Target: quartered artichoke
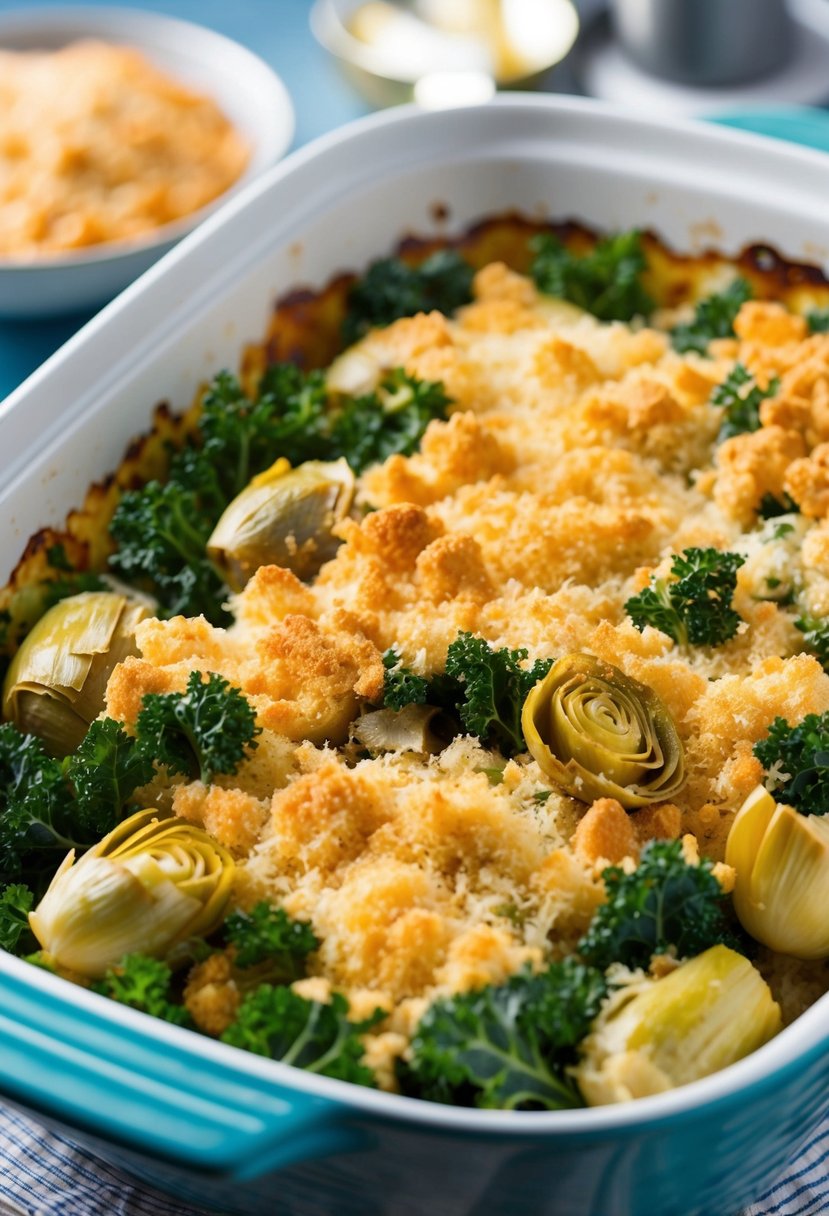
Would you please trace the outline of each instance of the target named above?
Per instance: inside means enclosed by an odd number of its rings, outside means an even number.
[[[576,798],[588,803],[601,796],[613,797],[630,809],[673,798],[684,782],[684,752],[672,716],[656,693],[610,664],[587,654],[572,654],[559,659],[527,696],[522,713],[522,728],[529,750],[547,778]]]
[[[239,592],[262,565],[278,565],[289,569],[301,579],[308,580],[335,554],[340,542],[332,533],[333,528],[348,513],[354,494],[354,475],[344,458],[330,463],[309,460],[293,470],[287,460],[280,458],[267,470],[256,477],[226,508],[208,541],[207,554],[232,591]]]
[[[53,606],[35,625],[21,645],[10,666],[3,690],[3,716],[21,730],[38,736],[53,754],[62,756],[77,748],[91,723],[103,711],[107,681],[115,666],[129,655],[137,654],[134,635],[137,624],[151,614],[146,604],[119,593],[103,591],[82,593],[65,599]]]
[[[213,933],[223,919],[231,893],[235,867],[232,856],[205,831],[179,818],[169,818],[152,809],[134,813],[76,862],[74,850],[67,855],[38,906],[29,916],[30,927],[43,949],[57,966],[91,978],[100,977],[129,953],[137,952],[164,958],[180,941]]]
[[[752,937],[778,952],[806,960],[829,958],[829,818],[801,814],[789,805],[779,804],[762,786],[758,786],[747,798],[732,825],[726,847],[726,861],[737,872],[733,896],[735,911],[743,926]]]
[[[746,958],[725,946],[716,945],[659,980],[646,979],[616,993],[608,1002],[582,1046],[583,1060],[575,1071],[579,1086],[590,1106],[618,1102],[655,1094],[700,1079],[737,1061],[759,1048],[782,1029],[781,1013],[764,979]]]

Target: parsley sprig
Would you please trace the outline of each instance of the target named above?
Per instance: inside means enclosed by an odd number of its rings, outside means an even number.
[[[737,553],[691,547],[672,558],[670,577],[664,578],[652,577],[649,586],[626,602],[625,609],[635,626],[641,631],[649,625],[665,633],[681,646],[698,645],[720,645],[734,637],[741,622],[740,616],[731,606],[736,584],[736,572],[746,559]]]

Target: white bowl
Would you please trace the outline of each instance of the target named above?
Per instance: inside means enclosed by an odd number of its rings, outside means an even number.
[[[0,15],[0,47],[13,50],[56,49],[78,39],[93,38],[133,46],[164,72],[212,98],[251,146],[251,159],[245,171],[233,186],[204,208],[134,239],[108,242],[65,253],[41,255],[24,260],[0,257],[0,316],[28,317],[54,315],[99,306],[136,278],[213,209],[279,159],[289,147],[294,131],[294,109],[289,95],[279,76],[255,54],[224,36],[195,24],[162,15],[125,8],[72,7],[14,10]]]

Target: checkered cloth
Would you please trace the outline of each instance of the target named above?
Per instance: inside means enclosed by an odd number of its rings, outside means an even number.
[[[39,1126],[35,1121],[9,1110],[0,1110],[0,1216],[207,1216],[200,1210],[181,1206],[160,1193],[137,1187],[124,1173]],[[821,1216],[829,1211],[829,1121],[813,1136],[783,1179],[774,1185],[744,1216]]]

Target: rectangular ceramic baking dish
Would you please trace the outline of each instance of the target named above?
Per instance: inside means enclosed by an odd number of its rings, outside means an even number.
[[[0,954],[0,1093],[169,1193],[224,1212],[304,1216],[733,1216],[771,1182],[829,1109],[829,996],[754,1056],[700,1083],[631,1105],[569,1112],[499,1113],[443,1107],[344,1085],[248,1055],[116,1005],[10,957]],[[715,128],[621,116],[595,104],[567,99],[512,96],[483,107],[429,114],[407,109],[366,120],[293,156],[207,222],[78,334],[0,407],[0,519],[0,565],[7,576],[36,528],[61,522],[92,482],[117,465],[129,438],[145,429],[156,401],[186,407],[198,383],[222,367],[236,367],[244,342],[262,337],[274,298],[299,285],[321,287],[337,270],[360,267],[391,249],[403,234],[462,230],[481,217],[515,209],[530,215],[577,219],[600,228],[650,227],[680,251],[712,246],[731,253],[750,243],[767,242],[790,260],[829,263],[828,163],[823,156]]]

